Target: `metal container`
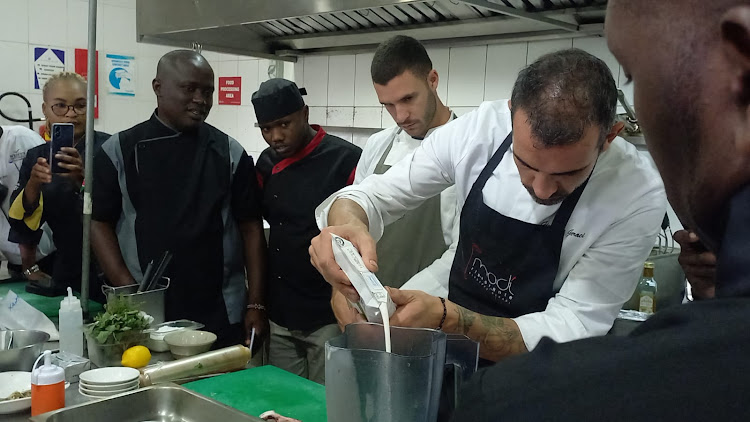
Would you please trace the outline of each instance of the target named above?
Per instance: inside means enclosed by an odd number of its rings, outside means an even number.
[[[226,421],[263,421],[259,418],[252,416],[174,384],[165,384],[158,386],[153,386],[118,395],[65,408],[33,417],[29,420],[36,422],[90,422],[94,422],[111,420],[126,421],[209,421],[213,420]]]
[[[130,300],[132,304],[154,318],[153,324],[158,324],[165,321],[165,292],[169,285],[171,280],[167,277],[162,277],[154,289],[143,292],[138,292],[139,285],[135,284],[117,287],[109,286],[102,286],[102,291],[106,298],[108,303],[116,297],[122,297]]]
[[[0,350],[0,372],[7,371],[31,371],[34,362],[41,353],[45,342],[49,341],[50,335],[44,331],[26,330],[6,330],[0,332],[0,343],[4,343],[4,338],[12,333],[13,338],[10,350]]]
[[[145,386],[210,374],[234,371],[246,368],[251,356],[250,350],[246,347],[239,345],[216,350],[166,363],[162,363],[144,368],[140,380],[140,385]]]

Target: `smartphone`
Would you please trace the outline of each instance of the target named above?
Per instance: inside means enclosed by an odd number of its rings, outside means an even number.
[[[74,135],[74,125],[71,123],[56,123],[52,125],[51,133],[52,133],[50,144],[50,154],[49,161],[52,173],[66,173],[70,171],[59,166],[60,162],[55,156],[60,153],[63,147],[73,147]]]

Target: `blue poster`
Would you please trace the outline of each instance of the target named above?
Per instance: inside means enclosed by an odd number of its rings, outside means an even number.
[[[55,49],[46,47],[34,47],[34,89],[41,89],[49,78],[56,73],[63,72],[65,69],[65,54],[64,50]]]
[[[129,56],[107,54],[106,59],[107,79],[108,91],[110,94],[126,96],[135,96],[136,81],[135,78],[136,74],[135,69],[135,57]]]

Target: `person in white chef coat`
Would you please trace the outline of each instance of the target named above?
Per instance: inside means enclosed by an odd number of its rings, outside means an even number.
[[[354,184],[359,184],[371,175],[384,173],[415,150],[425,138],[437,128],[457,117],[440,100],[437,92],[439,77],[425,48],[418,40],[400,34],[380,44],[374,53],[371,69],[372,81],[379,100],[398,125],[373,134],[367,141],[357,167]],[[449,187],[386,227],[377,244],[378,268],[377,276],[384,285],[411,290],[420,290],[436,296],[448,296],[448,277],[458,242],[458,226],[460,211],[457,207],[455,187]],[[364,320],[348,303],[343,295],[334,290],[331,303],[341,328],[349,323]]]
[[[370,270],[377,270],[375,243],[387,225],[454,183],[461,207],[460,238],[449,278],[448,299],[417,291],[389,289],[398,308],[391,318],[392,325],[436,328],[451,333],[462,333],[480,342],[480,357],[493,361],[534,349],[544,336],[559,342],[606,334],[622,305],[634,291],[642,266],[655,241],[667,204],[662,182],[649,158],[618,136],[623,124],[615,123],[617,87],[605,62],[581,50],[569,49],[544,55],[519,73],[510,101],[485,102],[476,110],[436,130],[415,151],[384,174],[371,177],[328,198],[317,216],[322,233],[311,242],[311,260],[332,286],[353,301],[359,297],[333,258],[330,234],[335,233],[354,242]]]

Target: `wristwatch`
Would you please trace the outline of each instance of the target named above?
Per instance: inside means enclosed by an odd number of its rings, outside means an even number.
[[[39,266],[35,264],[31,267],[23,271],[23,275],[26,277],[30,277],[31,275],[40,271],[40,270]]]

